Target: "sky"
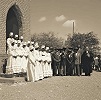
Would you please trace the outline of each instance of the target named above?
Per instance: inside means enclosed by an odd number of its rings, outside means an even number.
[[[75,24],[75,32],[86,33],[93,31],[97,35],[100,40],[101,36],[101,0],[31,0],[30,7],[31,12],[30,16],[31,16],[30,20],[31,24],[31,34],[43,32],[50,32],[50,31],[54,32],[56,36],[61,37],[65,39],[66,39],[68,34],[73,33],[73,21]]]

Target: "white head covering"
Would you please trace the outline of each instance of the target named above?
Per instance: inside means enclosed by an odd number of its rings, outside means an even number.
[[[23,36],[21,36],[20,39],[23,39]]]
[[[34,42],[34,41],[32,41],[31,43],[33,46]]]
[[[86,47],[86,50],[89,50],[89,47]]]
[[[36,47],[34,48],[38,48],[39,46],[37,42],[36,42],[34,46]]]
[[[45,47],[45,45],[43,45],[42,44],[41,49],[44,49]]]
[[[8,35],[13,36],[13,32],[9,32],[11,33]]]
[[[18,38],[18,35],[15,35],[15,38]]]
[[[46,47],[46,50],[49,50],[49,47]]]
[[[30,44],[30,41],[28,41],[27,44]]]

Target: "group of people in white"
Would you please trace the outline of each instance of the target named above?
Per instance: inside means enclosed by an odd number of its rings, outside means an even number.
[[[49,52],[49,47],[47,47],[44,45],[43,44],[40,48],[37,42],[36,43],[29,41],[25,42],[24,43],[23,38],[21,35],[20,40],[18,35],[16,35],[14,36],[13,32],[10,32],[10,35],[8,39],[7,40],[7,52],[8,56],[6,69],[6,73],[8,74],[12,74],[27,73],[27,81],[31,81],[33,82],[43,79],[43,78],[52,76],[53,74],[51,66],[51,54]]]

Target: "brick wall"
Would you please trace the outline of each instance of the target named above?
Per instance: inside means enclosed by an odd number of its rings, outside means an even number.
[[[0,67],[2,64],[2,58],[3,60],[6,56],[6,19],[8,11],[13,5],[16,5],[19,9],[19,10],[22,14],[21,18],[22,24],[22,26],[20,30],[19,35],[23,35],[23,36],[25,40],[26,41],[30,39],[30,3],[29,5],[30,1],[31,0],[0,0]]]

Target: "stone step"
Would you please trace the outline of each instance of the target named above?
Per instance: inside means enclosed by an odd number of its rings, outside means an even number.
[[[12,76],[14,77],[7,75],[9,76],[5,75],[1,74],[3,75],[0,75],[0,83],[5,83],[12,84],[16,83],[25,82],[25,77],[18,77]]]

